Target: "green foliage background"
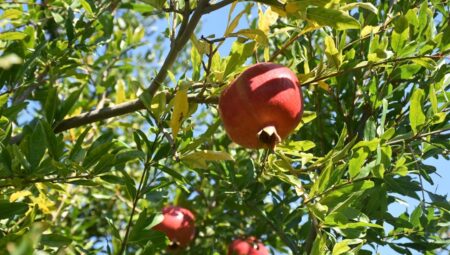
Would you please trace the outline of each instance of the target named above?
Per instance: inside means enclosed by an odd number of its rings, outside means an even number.
[[[190,247],[180,254],[225,254],[228,243],[238,236],[255,235],[278,254],[372,254],[381,246],[388,246],[400,254],[448,252],[449,240],[450,205],[446,196],[422,188],[425,182],[432,184],[437,170],[423,161],[431,157],[449,158],[450,27],[448,0],[412,1],[289,0],[281,3],[275,0],[243,1],[238,9],[235,1],[182,1],[30,0],[0,2],[0,254],[96,254],[162,254],[169,240],[151,228],[161,220],[158,212],[168,203],[190,208],[196,215],[197,237]],[[305,99],[305,111],[302,123],[293,134],[270,154],[263,150],[248,150],[231,143],[224,132],[217,111],[217,98],[221,91],[248,63],[271,61],[291,67],[300,78]],[[228,25],[225,33],[205,38],[198,31],[204,15],[232,5],[229,17],[219,17]],[[419,201],[419,205],[394,218],[387,206],[401,202],[404,196]],[[228,55],[219,55],[224,41],[234,42]],[[238,21],[246,19],[249,27],[238,31]],[[163,34],[155,33],[152,26],[167,26]]]

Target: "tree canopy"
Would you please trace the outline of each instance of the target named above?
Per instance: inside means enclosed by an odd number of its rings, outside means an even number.
[[[400,254],[435,254],[449,250],[450,205],[446,195],[424,188],[425,182],[432,185],[442,170],[426,163],[429,158],[448,160],[450,145],[450,65],[450,6],[448,0],[409,1],[295,0],[141,0],[33,0],[0,1],[0,253],[15,254],[165,254],[169,238],[152,228],[162,221],[161,211],[164,206],[175,204],[189,209],[195,214],[196,238],[180,254],[226,254],[228,245],[238,237],[253,236],[261,240],[272,254],[374,254],[385,248]],[[217,104],[221,93],[233,79],[250,65],[258,62],[274,62],[288,67],[297,74],[304,97],[303,117],[295,132],[271,150],[247,149],[233,143],[226,134],[219,116]],[[226,24],[226,29],[211,35],[202,33],[206,15],[214,16],[215,22]],[[412,206],[395,215],[390,206],[413,202]],[[226,8],[228,15],[215,15]]]

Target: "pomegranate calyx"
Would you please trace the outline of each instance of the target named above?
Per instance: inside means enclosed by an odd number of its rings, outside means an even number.
[[[273,126],[268,126],[259,131],[258,134],[258,139],[269,148],[273,150],[276,144],[280,142],[281,140],[280,136],[279,136],[275,127]]]

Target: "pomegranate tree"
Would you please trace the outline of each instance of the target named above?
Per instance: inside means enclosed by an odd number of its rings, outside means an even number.
[[[303,112],[303,100],[299,82],[295,74],[288,68],[279,64],[269,63],[259,63],[249,67],[236,78],[222,93],[219,100],[219,112],[225,128],[226,132],[232,141],[242,146],[249,148],[274,148],[276,144],[289,135],[299,123]]]
[[[171,243],[169,248],[173,249],[182,248],[186,247],[193,239],[195,235],[195,227],[194,225],[195,217],[191,211],[185,208],[180,207],[176,206],[168,206],[162,209],[162,213],[164,217],[163,221],[153,228],[166,234],[169,239],[170,239]]]
[[[269,255],[269,252],[265,246],[258,240],[254,237],[249,237],[245,239],[237,239],[232,242],[229,246],[228,253],[228,255]]]

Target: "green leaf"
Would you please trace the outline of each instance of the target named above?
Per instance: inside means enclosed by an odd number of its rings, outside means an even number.
[[[110,218],[106,217],[105,218],[106,220],[110,227],[111,227],[112,231],[112,235],[118,239],[121,239],[120,234],[118,230],[113,222]]]
[[[331,67],[335,67],[338,70],[342,62],[342,56],[337,48],[332,37],[331,36],[327,36],[324,38],[325,48],[325,52],[327,56],[328,61]]]
[[[438,103],[436,93],[434,86],[435,85],[430,85],[429,93],[428,95],[430,100],[431,106],[431,108],[434,114],[436,114],[438,111]]]
[[[306,140],[300,141],[291,141],[291,140],[277,146],[276,149],[276,150],[280,150],[289,153],[289,151],[293,151],[297,152],[302,151],[307,151],[315,147],[316,146],[314,142]]]
[[[348,11],[350,10],[358,7],[361,8],[368,10],[375,14],[378,14],[378,9],[371,3],[364,3],[358,2],[356,3],[350,3],[345,5],[340,8],[343,11]]]
[[[352,178],[356,177],[359,173],[365,161],[369,154],[369,149],[366,147],[361,147],[354,151],[354,152],[352,157],[349,162],[349,173],[351,178]]]
[[[58,103],[59,101],[57,95],[57,89],[53,87],[51,88],[49,88],[47,94],[45,103],[44,107],[45,113],[46,118],[48,123],[53,123],[54,118],[56,111],[57,108],[59,104]]]
[[[243,15],[249,11],[251,6],[249,5],[247,5],[243,10],[234,17],[232,21],[227,24],[227,26],[226,30],[224,34],[224,36],[228,36],[231,32],[232,33],[239,23],[240,20]],[[234,8],[230,9],[229,18],[233,10],[233,9]]]
[[[26,213],[28,209],[28,205],[26,203],[18,202],[12,202],[12,203],[6,200],[0,200],[0,219],[5,219],[10,218],[16,215],[21,215]]]
[[[329,26],[339,30],[356,29],[360,29],[360,25],[358,21],[352,17],[347,13],[343,11],[325,8],[323,7],[309,7],[306,12],[306,16],[308,20],[313,21],[322,26]]]
[[[59,108],[55,115],[55,119],[58,121],[63,119],[70,111],[73,107],[78,101],[81,94],[84,88],[84,86],[81,86],[81,88],[75,91],[69,95],[67,99],[63,100],[62,103]]]
[[[41,243],[44,245],[54,247],[61,247],[69,245],[72,241],[72,239],[68,237],[56,234],[43,234],[41,237]]]
[[[332,255],[340,255],[345,253],[351,250],[350,244],[351,245],[353,245],[362,243],[365,241],[362,239],[345,239],[340,242],[336,244],[333,248]]]
[[[154,214],[148,215],[147,211],[145,208],[139,215],[138,219],[134,225],[130,233],[130,242],[135,242],[141,240],[146,233],[145,229],[150,229],[152,228],[164,220],[164,216],[161,214]]]
[[[328,251],[327,244],[327,240],[326,235],[321,235],[316,238],[315,238],[311,252],[311,255],[321,255],[326,254],[327,249]],[[311,227],[313,227],[312,224]]]
[[[80,162],[84,156],[79,153],[82,151],[82,144],[84,140],[84,139],[88,133],[90,131],[91,127],[87,127],[79,136],[76,141],[75,144],[71,150],[69,156],[70,159],[75,161]]]
[[[240,67],[243,63],[244,64],[248,57],[249,57],[253,54],[255,47],[256,43],[254,41],[244,44],[238,41],[237,41],[233,43],[231,51],[231,56],[229,57],[227,65],[225,69],[224,76],[225,77],[234,72],[235,72],[236,68]]]
[[[197,167],[199,168],[206,169],[208,166],[206,162],[207,161],[218,161],[229,160],[234,161],[233,157],[229,154],[225,152],[220,151],[216,151],[202,150],[204,151],[199,151],[190,153],[182,156],[181,160],[186,163],[193,167]]]
[[[202,64],[201,65],[202,57],[195,46],[194,46],[192,47],[191,48],[191,59],[193,71],[192,72],[192,78],[195,82],[196,81],[200,79],[200,72]]]
[[[28,146],[29,146],[28,151],[27,158],[32,168],[36,168],[39,164],[46,151],[46,136],[44,128],[41,123],[40,121],[35,127],[31,136],[30,139]]]
[[[2,32],[4,33],[0,33],[0,40],[9,41],[18,40],[22,40],[28,35],[22,32]]]
[[[384,178],[385,168],[383,164],[379,164],[374,167],[373,168],[372,170],[373,174],[376,178],[380,178],[380,179]]]
[[[391,44],[391,46],[394,51],[395,52],[399,52],[404,46],[408,41],[409,35],[409,26],[408,21],[406,17],[402,15],[403,16],[398,17],[394,23],[394,29],[392,33]]]
[[[144,2],[158,9],[160,9],[164,6],[165,0],[145,0],[141,1]]]
[[[126,171],[122,170],[120,172],[122,173],[123,179],[125,183],[127,193],[128,193],[130,199],[133,200],[137,194],[136,185],[134,181],[129,175]]]
[[[116,159],[115,164],[121,164],[134,160],[138,159],[136,160],[144,161],[146,156],[144,152],[137,150],[127,150],[117,153],[115,158]]]
[[[378,138],[376,138],[369,141],[361,141],[354,145],[352,149],[354,150],[359,148],[362,147],[366,147],[371,151],[375,151],[380,142],[380,139]]]
[[[420,218],[421,217],[423,212],[422,211],[423,206],[422,203],[424,202],[421,202],[413,211],[410,216],[410,220],[411,224],[415,227],[421,227]]]
[[[446,112],[439,112],[435,114],[434,114],[432,118],[431,124],[435,125],[438,124],[442,123],[446,120],[447,114]]]
[[[155,8],[151,5],[147,4],[134,3],[131,3],[131,9],[132,9],[137,12],[142,13],[144,14],[153,12]]]
[[[269,43],[269,41],[267,37],[262,30],[258,29],[242,29],[234,33],[230,33],[229,36],[234,36],[238,37],[243,36],[243,37],[251,39],[255,41],[262,46],[267,46]]]
[[[115,156],[109,153],[104,153],[97,163],[91,173],[96,175],[107,172],[113,167],[115,166],[119,166],[119,165],[116,161]]]
[[[422,107],[425,94],[423,90],[418,88],[414,90],[412,95],[410,99],[410,110],[409,117],[411,129],[413,130],[414,135],[418,133],[418,129],[421,125],[425,123],[426,119],[426,118],[423,112]]]
[[[15,9],[6,9],[0,17],[0,20],[7,19],[11,19],[11,20],[20,18],[21,16],[22,18],[23,12],[21,10]]]
[[[65,20],[65,26],[67,37],[68,40],[70,44],[71,44],[73,40],[75,35],[74,30],[75,32],[73,24],[74,19],[74,15],[73,10],[69,7],[67,11],[68,11],[68,14]]]
[[[4,93],[6,94],[0,95],[0,109],[6,104],[9,98],[9,94],[8,93]]]
[[[97,163],[100,158],[104,154],[113,146],[112,139],[112,134],[110,133],[106,133],[99,137],[90,147],[83,162],[82,166],[88,168],[90,167]]]
[[[82,6],[86,11],[88,14],[93,16],[94,15],[93,10],[92,6],[91,8],[90,0],[89,2],[86,0],[80,0],[80,2]]]

